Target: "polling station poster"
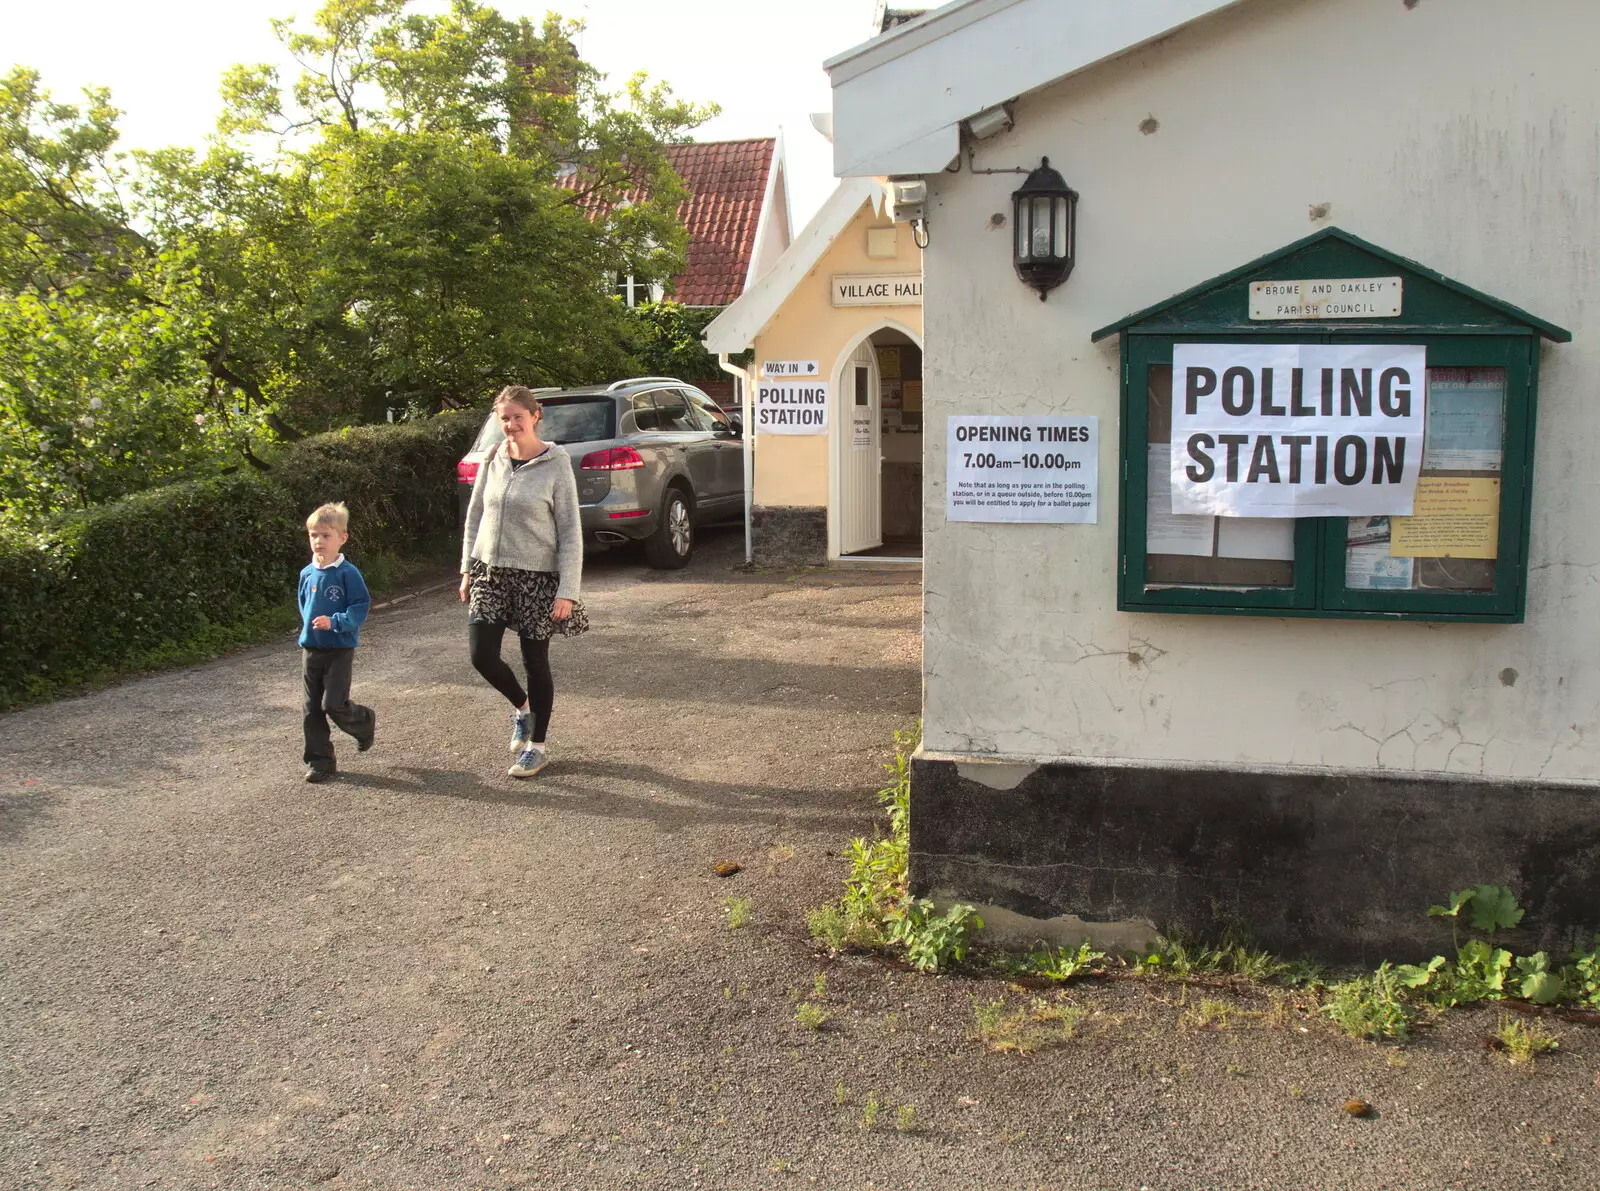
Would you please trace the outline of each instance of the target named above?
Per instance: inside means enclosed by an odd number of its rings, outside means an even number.
[[[1172,513],[1241,517],[1308,517],[1410,515],[1422,464],[1427,383],[1425,348],[1406,345],[1244,344],[1178,344],[1173,348],[1171,467]]]
[[[755,408],[756,429],[759,433],[805,435],[826,433],[829,403],[828,384],[818,381],[764,380],[757,384]]]
[[[948,420],[947,457],[947,520],[971,522],[1051,522],[1093,524],[1097,521],[1098,469],[1098,418],[1090,416],[952,416]]]

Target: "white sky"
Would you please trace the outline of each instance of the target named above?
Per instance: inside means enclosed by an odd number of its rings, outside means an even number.
[[[681,98],[720,103],[724,114],[694,133],[700,141],[784,133],[796,232],[833,189],[830,145],[811,127],[808,116],[831,107],[823,60],[868,38],[874,0],[807,0],[799,6],[764,0],[502,0],[496,5],[506,16],[539,19],[548,8],[588,23],[579,50],[619,88],[639,68],[669,83]],[[0,70],[19,64],[37,68],[58,101],[74,102],[82,85],[106,85],[120,110],[124,148],[204,143],[219,107],[218,83],[225,68],[238,62],[282,62],[286,80],[294,75],[267,23],[272,17],[310,16],[321,0],[0,0]],[[425,0],[418,7],[443,8],[442,0]]]

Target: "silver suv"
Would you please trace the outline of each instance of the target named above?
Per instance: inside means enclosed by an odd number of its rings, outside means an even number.
[[[692,556],[695,527],[739,519],[744,501],[742,426],[700,390],[673,377],[637,377],[598,387],[537,390],[544,410],[539,437],[562,445],[573,459],[585,539],[589,544],[614,545],[641,540],[650,565],[660,568],[682,568]],[[497,417],[491,412],[468,454],[456,466],[463,519],[477,471],[492,446],[505,438]]]

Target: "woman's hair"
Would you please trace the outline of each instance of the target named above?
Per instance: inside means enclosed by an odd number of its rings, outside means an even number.
[[[497,394],[492,407],[498,411],[504,404],[517,404],[531,415],[539,415],[542,411],[542,405],[535,393],[529,388],[519,385],[508,385]]]

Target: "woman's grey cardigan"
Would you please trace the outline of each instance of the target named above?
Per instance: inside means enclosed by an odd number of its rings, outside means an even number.
[[[466,574],[473,558],[493,567],[560,573],[556,597],[578,601],[581,584],[583,545],[577,488],[570,456],[560,445],[551,444],[545,452],[514,470],[507,456],[506,443],[497,444],[478,471],[468,511],[463,540],[461,571]]]

